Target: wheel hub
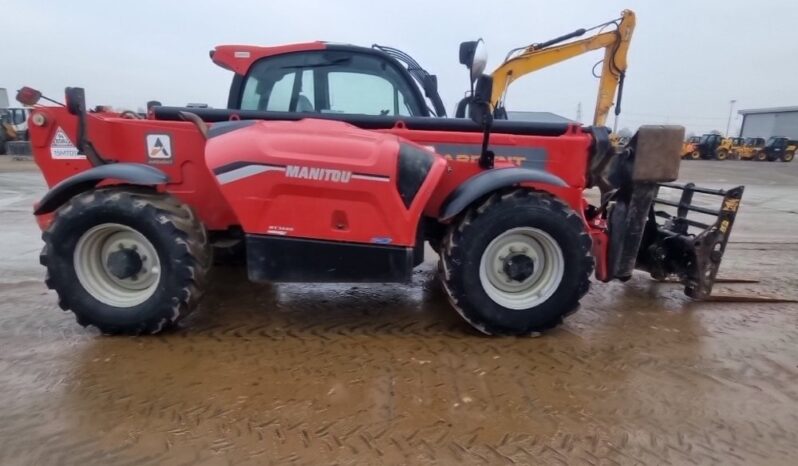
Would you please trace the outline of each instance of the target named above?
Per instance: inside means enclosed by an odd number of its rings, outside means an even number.
[[[141,256],[134,249],[120,249],[109,254],[106,262],[106,266],[109,272],[119,279],[124,280],[135,276],[141,271],[143,264]]]
[[[114,223],[105,223],[94,227],[84,233],[76,245],[73,258],[76,275],[81,285],[94,298],[108,305],[118,307],[131,307],[143,303],[155,292],[161,279],[161,264],[155,246],[141,233],[128,226]]]
[[[531,227],[517,227],[500,234],[489,243],[482,255],[480,262],[479,277],[484,291],[493,301],[509,309],[529,309],[547,300],[557,290],[564,272],[564,261],[562,251],[556,240],[549,234],[539,229]]]
[[[512,281],[521,282],[532,276],[535,270],[535,265],[532,258],[523,254],[516,254],[505,259],[503,265],[502,270]]]

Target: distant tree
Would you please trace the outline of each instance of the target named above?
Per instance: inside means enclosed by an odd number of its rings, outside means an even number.
[[[712,134],[716,135],[720,135],[723,134],[719,131],[717,130],[713,130],[709,133]]]
[[[696,136],[696,133],[692,131],[691,131],[686,134],[686,138],[688,139]]]
[[[629,128],[625,127],[618,131],[618,135],[621,137],[631,138],[633,136],[633,132]]]

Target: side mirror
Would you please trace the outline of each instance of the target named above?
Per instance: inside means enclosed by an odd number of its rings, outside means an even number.
[[[41,92],[35,89],[28,87],[23,87],[17,91],[16,98],[19,102],[26,106],[32,106],[36,105],[42,96]]]
[[[470,119],[483,127],[483,136],[479,166],[484,169],[490,169],[494,167],[494,152],[489,149],[489,140],[493,122],[493,118],[490,100],[492,91],[493,81],[492,77],[487,75],[480,75],[476,82],[471,101],[467,103]]]
[[[487,51],[483,39],[479,39],[476,41],[468,41],[460,43],[459,56],[460,63],[466,66],[470,71],[470,77],[472,83],[480,77],[486,68],[487,60]]]
[[[66,106],[69,113],[73,115],[80,115],[84,113],[86,108],[85,99],[85,93],[83,88],[77,87],[67,87],[65,90],[65,94]]]
[[[473,96],[468,106],[470,119],[478,124],[489,126],[491,122],[492,113],[490,107],[490,102],[492,91],[493,81],[491,76],[487,75],[481,75],[477,80]]]

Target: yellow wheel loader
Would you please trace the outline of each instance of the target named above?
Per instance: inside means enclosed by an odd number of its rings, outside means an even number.
[[[692,136],[683,142],[682,149],[682,159],[691,160],[696,160],[701,158],[700,152],[697,151],[697,145],[700,140],[700,136]]]
[[[733,143],[732,138],[721,138],[719,145],[715,148],[714,155],[714,159],[719,160],[724,160],[729,159],[731,155],[733,150]]]
[[[734,137],[730,138],[731,143],[731,150],[729,155],[731,159],[738,160],[741,158],[740,153],[745,144],[745,139],[741,137]]]
[[[738,155],[741,160],[750,160],[754,159],[758,152],[760,148],[764,147],[765,143],[764,138],[752,138],[750,137],[745,139],[744,145],[737,150]]]

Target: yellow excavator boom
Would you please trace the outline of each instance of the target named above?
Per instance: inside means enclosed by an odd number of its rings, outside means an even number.
[[[605,53],[602,68],[594,116],[593,125],[604,126],[610,109],[613,105],[617,89],[622,84],[627,67],[627,54],[636,21],[634,12],[630,10],[623,10],[620,20],[608,22],[597,27],[602,29],[614,23],[618,27],[610,31],[600,32],[591,37],[555,46],[549,46],[545,43],[541,44],[533,44],[523,50],[520,54],[510,57],[492,73],[493,81],[493,90],[491,102],[496,109],[504,108],[504,100],[509,85],[514,81],[528,74],[594,50],[605,48]],[[571,37],[578,37],[590,30],[580,30],[549,42],[559,42]]]

